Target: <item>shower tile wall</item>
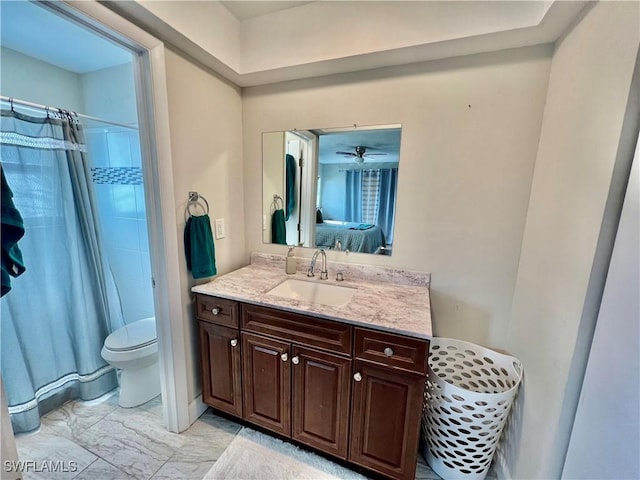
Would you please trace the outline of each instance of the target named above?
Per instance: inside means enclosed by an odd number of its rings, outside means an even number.
[[[97,127],[86,130],[86,140],[92,167],[95,191],[97,196],[100,219],[104,234],[108,257],[121,298],[125,322],[129,323],[144,318],[154,316],[154,312],[151,282],[151,273],[143,186],[142,179],[139,137],[137,130],[113,127]]]

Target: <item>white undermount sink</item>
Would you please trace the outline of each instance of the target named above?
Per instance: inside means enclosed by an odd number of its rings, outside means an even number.
[[[292,299],[301,300],[333,307],[343,307],[347,305],[357,290],[355,288],[339,286],[331,284],[293,279],[287,279],[266,293],[266,294]]]

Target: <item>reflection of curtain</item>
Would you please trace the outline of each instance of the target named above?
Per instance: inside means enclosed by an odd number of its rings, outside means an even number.
[[[380,169],[379,205],[376,224],[381,227],[384,233],[387,245],[392,244],[395,218],[395,203],[397,191],[397,186],[398,168]]]
[[[393,242],[393,234],[395,215],[395,202],[397,190],[397,184],[398,168],[387,168],[386,169],[350,170],[346,172],[346,221],[350,222],[369,223],[378,225],[383,231],[387,245]]]
[[[348,170],[346,173],[346,196],[345,221],[350,222],[362,222],[362,170]]]
[[[9,111],[2,111],[0,139],[3,167],[14,194],[14,202],[24,217],[25,233],[20,245],[27,269],[1,302],[1,365],[14,431],[21,432],[38,428],[40,416],[72,398],[93,399],[118,386],[115,372],[102,358],[100,353],[104,340],[109,333],[123,324],[120,302],[106,259],[100,233],[90,172],[86,156],[83,136],[80,126],[66,120],[31,117]]]

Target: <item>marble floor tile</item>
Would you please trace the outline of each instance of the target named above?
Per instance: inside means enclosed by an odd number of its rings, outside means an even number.
[[[202,480],[206,474],[211,468],[215,462],[200,462],[196,463],[182,462],[178,462],[168,461],[151,478],[151,480]]]
[[[171,462],[213,462],[218,459],[233,440],[242,427],[236,423],[214,414],[209,409],[187,430],[181,434],[184,439],[184,444],[174,453],[170,459]]]
[[[54,433],[42,428],[34,433],[25,434],[16,436],[16,443],[19,461],[24,462],[24,480],[39,479],[70,479],[74,477],[97,459],[97,456],[71,441]]]
[[[160,394],[158,396],[151,400],[135,408],[137,410],[143,410],[148,412],[156,416],[162,423],[163,419],[163,413],[162,398]],[[129,410],[128,408],[124,410]]]
[[[158,416],[144,409],[124,409],[120,408],[115,410],[93,426],[74,435],[74,441],[101,458],[120,469],[133,478],[145,480],[151,477],[172,455],[184,442],[183,436],[169,432],[162,426]]]
[[[92,402],[71,402],[43,417],[41,427],[37,432],[16,436],[20,460],[29,460],[42,467],[44,461],[54,462],[60,461],[68,467],[75,462],[75,472],[29,472],[23,476],[25,480],[53,479],[102,480],[201,480],[243,427],[237,423],[217,415],[209,408],[188,430],[179,434],[168,432],[163,425],[162,400],[158,397],[138,407],[124,409],[117,404],[118,395],[111,395]],[[420,453],[415,478],[419,480],[439,480],[439,476],[432,471]],[[494,480],[493,470],[486,480]]]
[[[67,403],[61,407],[45,415],[41,419],[42,425],[47,429],[67,438],[72,439],[76,433],[91,427],[118,408],[117,399],[117,392],[113,391],[95,400],[89,401],[72,401]]]
[[[73,480],[126,480],[135,479],[135,477],[130,476],[116,467],[101,459],[98,459],[78,474]]]

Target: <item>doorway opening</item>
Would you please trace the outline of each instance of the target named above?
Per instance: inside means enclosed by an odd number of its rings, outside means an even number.
[[[130,325],[143,319],[156,318],[160,379],[166,428],[172,431],[181,431],[189,425],[188,404],[176,383],[184,382],[185,372],[176,372],[175,354],[179,359],[184,352],[174,351],[169,312],[177,310],[174,290],[167,279],[177,257],[164,239],[163,226],[167,221],[160,210],[161,198],[174,195],[172,191],[160,191],[160,164],[170,162],[170,154],[159,155],[168,123],[166,111],[157,111],[158,103],[166,109],[166,93],[152,92],[152,69],[164,68],[163,62],[153,61],[151,51],[163,48],[162,43],[137,30],[133,39],[120,31],[112,30],[109,24],[123,23],[121,18],[94,2],[78,6],[79,10],[62,3],[2,2],[2,96],[14,100],[3,102],[3,108],[17,111],[23,115],[44,118],[59,113],[58,108],[71,113],[71,118],[82,123],[86,139],[85,143],[98,215],[97,223],[102,231],[106,254],[117,289],[124,325]],[[57,386],[34,385],[34,397],[55,396]],[[109,324],[109,333],[116,331],[117,324]],[[15,294],[21,278],[14,279]],[[46,75],[31,75],[27,72],[46,72]],[[140,30],[129,24],[124,29]],[[29,29],[29,22],[37,22],[33,29]],[[45,23],[38,30],[37,21]]]

